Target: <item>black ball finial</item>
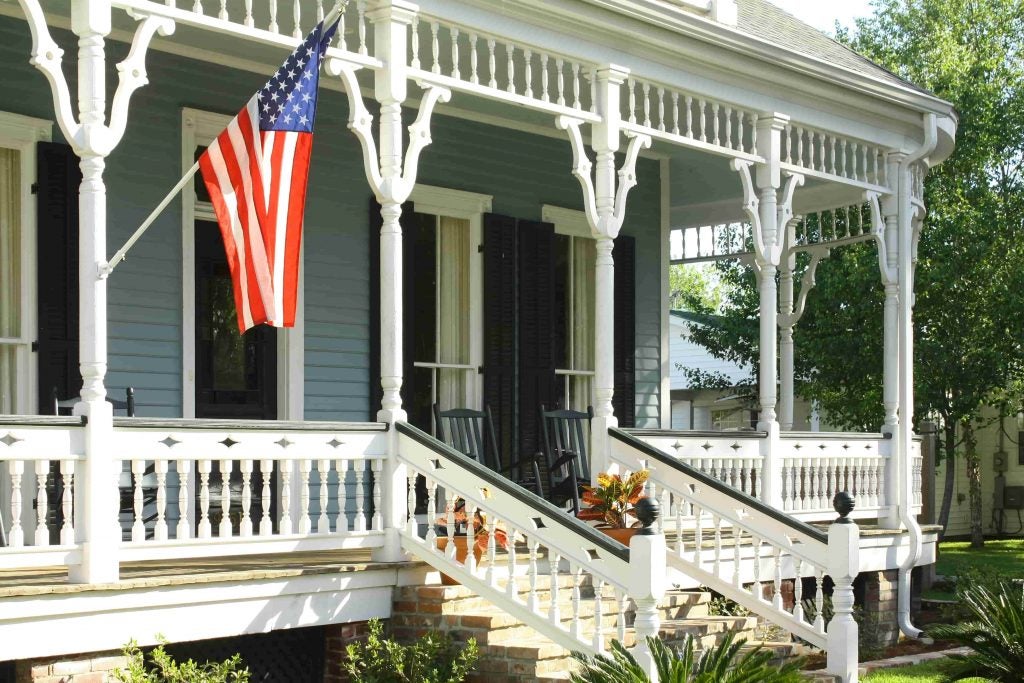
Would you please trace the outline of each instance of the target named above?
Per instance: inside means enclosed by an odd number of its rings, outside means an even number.
[[[840,516],[835,523],[847,524],[852,523],[852,520],[848,519],[848,515],[855,509],[855,500],[847,491],[841,491],[836,494],[833,500],[833,507]]]
[[[657,500],[649,497],[644,497],[637,501],[635,505],[636,515],[644,527],[637,533],[640,535],[654,535],[655,533],[653,526],[660,514],[660,505]]]

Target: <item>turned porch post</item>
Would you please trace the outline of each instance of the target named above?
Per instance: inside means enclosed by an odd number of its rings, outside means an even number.
[[[888,508],[879,522],[884,528],[899,528],[899,518],[897,506],[900,476],[897,440],[897,431],[900,421],[899,411],[900,357],[900,283],[898,275],[899,261],[899,204],[898,190],[880,200],[884,223],[885,266],[882,272],[882,280],[885,293],[883,315],[883,393],[884,419],[881,432],[890,435],[889,456],[886,464],[885,497]],[[887,156],[888,178],[897,178],[901,161],[905,158],[905,154],[894,153]]]
[[[779,419],[781,431],[792,431],[794,419],[794,393],[795,389],[794,346],[793,332],[795,325],[793,320],[794,308],[794,274],[796,263],[795,254],[785,253],[782,258],[779,277],[779,308],[780,394],[780,404]],[[790,226],[786,229],[786,244],[791,247],[794,242],[793,233],[796,227]]]
[[[111,29],[111,8],[109,0],[78,0],[72,3],[72,29],[79,41],[78,78],[79,136],[72,142],[81,161],[82,179],[79,196],[79,276],[80,298],[79,344],[80,368],[83,381],[81,400],[75,407],[74,414],[88,416],[85,428],[85,460],[75,481],[76,534],[82,545],[82,563],[69,568],[70,581],[84,583],[114,583],[119,579],[118,548],[120,540],[117,511],[118,499],[117,479],[119,473],[110,451],[112,432],[112,406],[106,400],[104,381],[107,368],[107,282],[100,271],[106,260],[106,194],[103,173],[110,142],[105,124],[106,101],[105,40]]]

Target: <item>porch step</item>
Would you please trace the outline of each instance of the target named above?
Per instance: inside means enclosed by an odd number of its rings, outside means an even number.
[[[428,631],[444,631],[459,643],[474,637],[481,651],[476,673],[468,680],[483,683],[519,683],[527,681],[568,681],[575,664],[568,651],[552,642],[529,626],[505,613],[464,586],[408,586],[395,588],[392,626],[399,637],[416,637]],[[691,635],[701,648],[713,646],[730,630],[752,641],[757,623],[756,617],[709,616],[710,594],[706,592],[674,590],[668,592],[658,606],[662,621],[661,636],[670,645],[679,646]],[[592,638],[597,626],[593,587],[586,580],[580,588],[581,598],[579,609],[580,629],[584,638]],[[567,628],[571,620],[573,576],[560,573],[556,578],[559,620]],[[617,621],[619,605],[615,599],[607,597],[601,601],[605,648],[618,636]],[[636,636],[631,626],[635,610],[630,602],[625,612],[627,626],[623,640],[627,647],[635,646]],[[551,590],[537,588],[536,595],[542,609],[547,610],[552,602]],[[527,577],[516,578],[516,591],[524,601],[531,591]]]

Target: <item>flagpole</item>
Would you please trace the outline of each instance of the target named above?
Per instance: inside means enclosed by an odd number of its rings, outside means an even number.
[[[126,254],[148,229],[156,219],[169,204],[182,190],[200,168],[197,161],[185,174],[138,228],[124,245],[108,262],[100,266],[100,278],[107,278],[120,263],[124,261]],[[348,4],[348,0],[339,0],[324,18],[322,22],[322,26],[330,26],[338,19]]]
[[[146,231],[172,200],[178,195],[199,169],[199,165],[197,161],[185,174],[150,214],[123,246],[100,270],[101,277],[108,277],[120,262],[124,260],[126,254],[137,241]]]

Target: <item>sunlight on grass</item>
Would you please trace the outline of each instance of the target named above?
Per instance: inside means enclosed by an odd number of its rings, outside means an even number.
[[[970,549],[970,542],[942,542],[939,548],[939,558],[935,568],[938,574],[946,576],[956,576],[962,567],[981,566],[1002,573],[1014,575],[1024,579],[1024,539],[1009,539],[1005,540],[987,540],[983,549]]]
[[[942,679],[941,673],[944,660],[933,660],[924,663],[907,667],[899,667],[876,671],[860,679],[862,683],[939,683]],[[977,678],[962,679],[961,683],[990,683],[987,679]]]

